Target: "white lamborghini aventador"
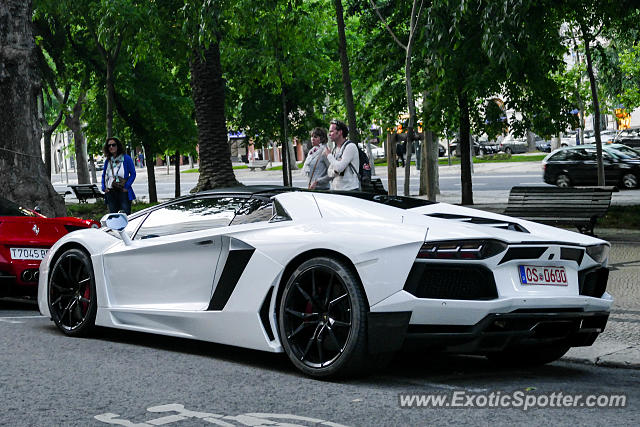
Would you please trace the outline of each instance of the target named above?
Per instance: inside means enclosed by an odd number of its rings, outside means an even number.
[[[62,332],[71,336],[87,335],[97,325],[202,340],[274,352],[285,352],[296,367],[310,376],[323,377],[364,372],[405,345],[419,345],[427,350],[482,354],[507,364],[542,364],[558,359],[572,346],[590,346],[606,325],[613,298],[606,292],[609,243],[592,237],[523,220],[452,205],[394,196],[303,191],[278,187],[248,187],[206,192],[175,199],[129,216],[109,213],[102,220],[103,228],[77,231],[58,240],[41,263],[38,301],[41,313],[51,318]]]

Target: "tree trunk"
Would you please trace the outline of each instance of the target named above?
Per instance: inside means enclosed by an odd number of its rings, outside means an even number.
[[[397,134],[394,132],[390,132],[387,134],[386,145],[387,164],[388,178],[388,194],[393,196],[397,195],[397,185],[396,154]]]
[[[181,155],[179,151],[176,151],[175,173],[175,191],[174,196],[176,197],[180,197],[181,193],[180,184],[180,157]]]
[[[470,135],[470,121],[468,100],[465,93],[460,92],[458,95],[458,104],[460,116],[460,123],[459,142],[461,158],[461,186],[462,192],[461,205],[473,205],[473,197],[471,171]]]
[[[282,142],[281,146],[283,185],[287,187],[292,185],[292,179],[291,168],[289,159],[290,155],[288,140],[287,112],[285,86],[281,86],[281,90],[282,111],[283,115],[282,122]],[[284,84],[280,75],[281,85]]]
[[[40,148],[41,129],[38,122],[37,97],[40,90],[40,84],[34,51],[35,47],[31,23],[31,2],[22,0],[5,0],[0,3],[0,99],[2,101],[2,114],[0,114],[0,128],[3,134],[0,143],[0,195],[21,205],[32,208],[37,204],[45,215],[54,216],[66,215],[66,210],[63,200],[55,191],[46,172]]]
[[[90,181],[88,166],[87,156],[86,141],[82,129],[81,119],[85,94],[84,92],[80,94],[78,99],[73,108],[73,113],[66,116],[65,123],[68,128],[72,130],[74,137],[74,141],[78,184],[88,184]]]
[[[405,52],[405,80],[407,100],[408,110],[409,114],[407,134],[405,172],[404,193],[405,197],[410,195],[410,171],[415,131],[415,106],[411,78],[411,61],[413,41],[413,36],[415,28],[417,12],[417,1],[414,0],[413,3],[410,21],[410,33]]]
[[[190,192],[201,191],[221,187],[228,187],[241,185],[236,179],[232,169],[231,154],[228,139],[225,114],[224,81],[222,75],[222,68],[220,60],[220,49],[218,43],[213,43],[206,49],[194,50],[190,63],[192,96],[194,103],[197,126],[200,161],[199,169],[200,173],[198,183]]]
[[[536,147],[534,134],[531,130],[527,130],[526,134],[527,146],[527,150],[528,152],[532,152],[536,151]]]
[[[349,139],[355,143],[359,143],[360,139],[358,131],[351,83],[349,66],[349,62],[347,54],[347,49],[343,11],[342,0],[334,0],[338,30],[339,52],[342,74],[342,78],[344,91],[345,105],[347,112],[347,117],[349,128]]]
[[[587,63],[587,69],[589,77],[593,103],[594,119],[594,132],[596,144],[597,164],[597,170],[598,186],[605,186],[605,181],[604,168],[602,152],[602,145],[600,133],[600,110],[597,89],[597,85],[593,69],[591,54],[590,40],[587,36],[589,30],[585,26],[581,26]]]
[[[155,203],[158,201],[157,194],[153,156],[152,155],[151,160],[149,157],[153,152],[151,148],[151,144],[143,141],[143,146],[145,154],[145,160],[147,172],[148,181],[149,203]]]

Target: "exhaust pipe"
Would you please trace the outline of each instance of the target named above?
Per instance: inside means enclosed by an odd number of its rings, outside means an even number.
[[[27,282],[37,282],[39,278],[39,270],[37,269],[26,269],[28,270],[24,270],[21,274],[21,277],[22,281]]]
[[[21,275],[21,277],[22,281],[26,282],[30,282],[32,279],[32,274],[31,270],[24,270]]]

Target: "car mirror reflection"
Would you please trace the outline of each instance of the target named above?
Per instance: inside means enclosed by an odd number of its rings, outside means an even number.
[[[109,228],[113,230],[120,231],[124,230],[128,223],[128,216],[124,213],[110,213],[103,216],[100,221],[102,226]]]

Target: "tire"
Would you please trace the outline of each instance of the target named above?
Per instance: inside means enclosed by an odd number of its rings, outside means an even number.
[[[505,367],[529,367],[540,366],[560,359],[571,347],[563,343],[558,344],[532,347],[531,346],[508,349],[498,353],[492,353],[485,355],[489,360],[497,365]]]
[[[571,186],[571,181],[567,174],[561,174],[556,177],[556,178],[555,182],[557,186],[563,188],[567,188]]]
[[[638,179],[636,175],[632,173],[628,173],[623,175],[621,181],[623,188],[628,189],[632,189],[637,187],[638,185]]]
[[[504,151],[507,154],[511,155],[513,152],[511,148],[510,147],[506,147]]]
[[[367,328],[367,304],[355,273],[344,263],[336,259],[325,257],[317,257],[306,261],[294,270],[286,284],[280,300],[278,311],[278,325],[280,337],[285,352],[293,364],[302,372],[315,378],[342,377],[362,373],[366,366],[367,346],[366,334]]]
[[[97,307],[95,279],[91,261],[86,253],[78,249],[68,249],[56,261],[49,277],[48,292],[49,307],[52,319],[60,330],[67,335],[77,337],[90,335],[95,326]]]

